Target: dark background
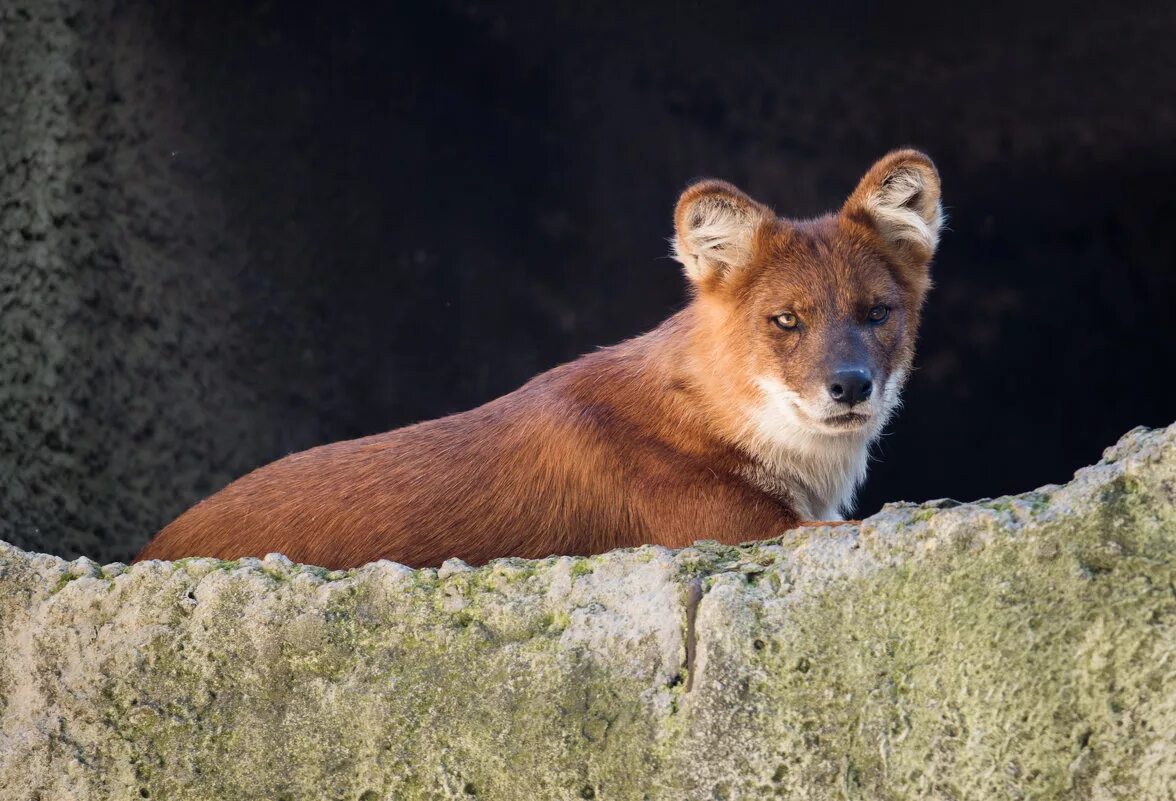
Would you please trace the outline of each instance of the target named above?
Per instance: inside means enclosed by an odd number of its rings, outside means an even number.
[[[656,3],[621,12],[600,4],[436,2],[415,4],[58,2],[17,0],[0,18],[0,538],[69,556],[124,560],[180,510],[248,470],[291,451],[468,408],[502,394],[557,363],[652,328],[685,300],[679,266],[665,257],[675,196],[695,176],[725,177],[790,217],[835,209],[872,161],[897,145],[923,147],[939,164],[949,216],[905,408],[883,441],[857,511],[868,515],[887,500],[993,496],[1064,480],[1132,426],[1173,422],[1176,312],[1176,11],[1170,3],[986,3],[981,11],[950,3],[752,4]]]

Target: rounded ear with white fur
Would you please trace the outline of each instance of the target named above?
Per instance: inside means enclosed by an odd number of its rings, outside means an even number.
[[[762,223],[776,218],[773,212],[732,185],[718,180],[705,180],[688,187],[679,198],[675,213],[675,237],[673,241],[673,257],[682,263],[689,278],[697,285],[704,286],[745,266],[752,257],[756,237]]]
[[[902,268],[925,271],[935,253],[944,219],[940,199],[940,178],[930,157],[916,150],[906,149],[893,151],[881,159],[868,171],[841,210],[842,217],[865,225],[873,230],[889,253]]]

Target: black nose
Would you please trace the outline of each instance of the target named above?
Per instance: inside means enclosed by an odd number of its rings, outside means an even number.
[[[828,390],[831,397],[838,402],[853,406],[868,399],[872,392],[872,382],[868,373],[862,369],[840,370],[829,377]]]

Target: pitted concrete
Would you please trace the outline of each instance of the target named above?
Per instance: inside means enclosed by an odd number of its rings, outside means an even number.
[[[6,800],[91,799],[679,799],[1171,799],[1176,778],[1176,428],[1133,431],[1068,484],[995,500],[892,505],[860,525],[790,531],[778,539],[731,548],[705,542],[677,552],[651,546],[588,558],[505,559],[476,570],[454,560],[439,569],[416,571],[384,561],[345,573],[292,564],[281,556],[226,562],[205,559],[102,566],[0,547],[0,796]]]

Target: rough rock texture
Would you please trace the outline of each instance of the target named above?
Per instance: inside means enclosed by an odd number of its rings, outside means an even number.
[[[204,559],[100,567],[0,546],[0,799],[31,799],[599,799],[1171,799],[1176,783],[1176,425],[1162,431],[1134,430],[1065,486],[971,504],[893,505],[860,525],[789,532],[777,540],[729,548],[703,542],[677,552],[648,547],[583,559],[503,560],[475,571],[457,562],[419,572],[386,562],[335,574],[277,557],[228,563]]]
[[[315,369],[312,321],[289,325],[289,295],[266,274],[243,270],[249,257],[241,225],[229,217],[215,185],[218,178],[208,122],[194,106],[177,58],[162,42],[149,4],[103,0],[4,0],[0,10],[0,536],[20,545],[103,558],[129,558],[150,534],[192,502],[265,460],[322,438],[316,407],[331,407],[332,387]],[[258,426],[256,419],[283,417],[282,426]]]

